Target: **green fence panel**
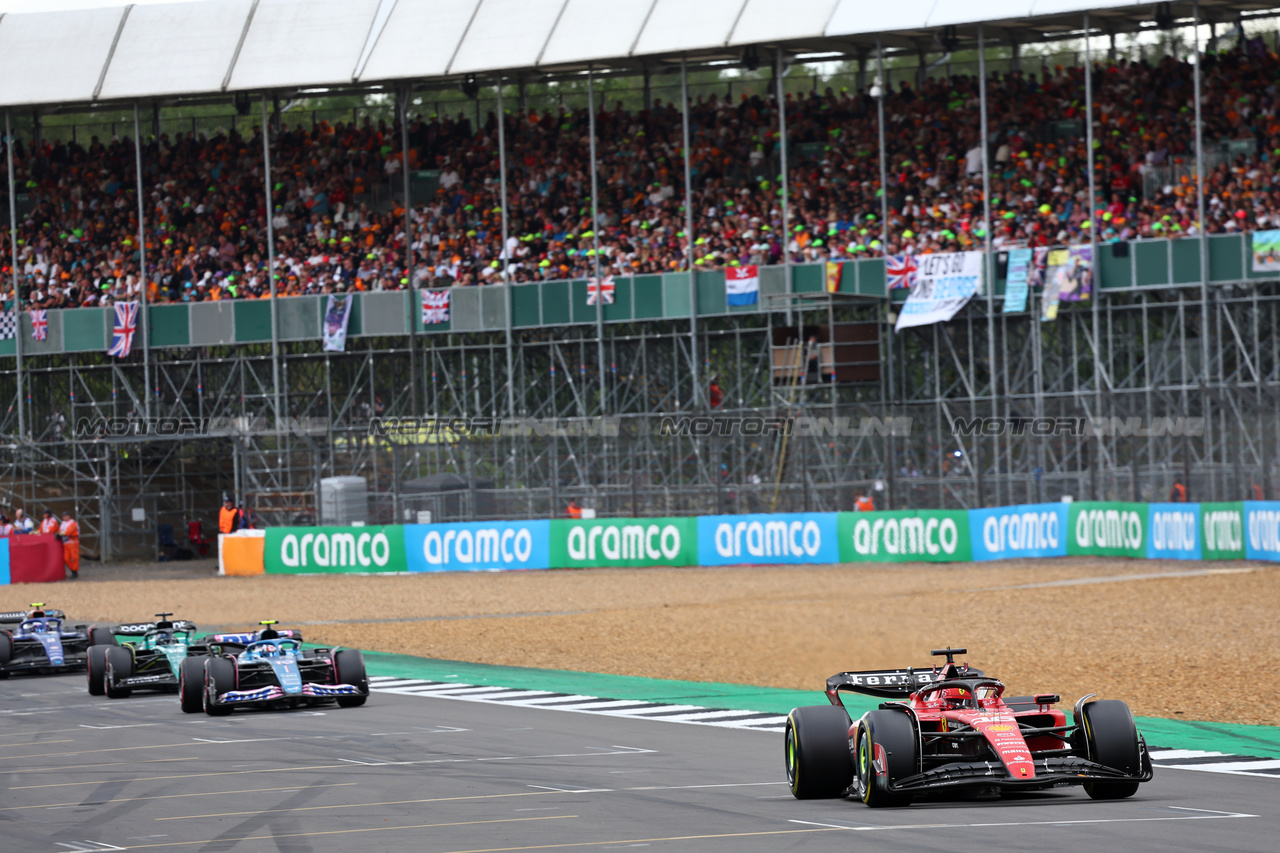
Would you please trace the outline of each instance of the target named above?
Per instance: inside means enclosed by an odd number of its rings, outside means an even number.
[[[79,309],[64,309],[62,318],[63,326],[64,352],[81,352],[107,349],[110,332],[114,325],[114,313],[113,309],[97,308],[83,308]]]
[[[506,287],[502,285],[496,284],[481,288],[481,318],[482,328],[489,330],[505,330],[507,322],[507,305],[508,293]]]
[[[570,299],[573,321],[575,323],[595,323],[597,316],[596,305],[588,305],[587,281],[583,279],[570,282]]]
[[[858,260],[859,270],[859,294],[883,298],[887,292],[887,287],[884,262],[881,258]]]
[[[192,344],[200,346],[230,344],[235,342],[234,323],[236,303],[227,299],[213,302],[194,303],[189,306],[191,335]]]
[[[633,318],[638,319],[656,319],[664,316],[663,299],[664,289],[662,275],[643,275],[632,278],[632,297],[634,308]]]
[[[770,266],[766,267],[759,267],[760,285],[760,310],[768,310],[770,304],[776,302],[767,297],[787,294],[786,275],[785,267],[780,266]]]
[[[1237,281],[1245,279],[1245,269],[1247,261],[1242,235],[1232,234],[1230,235],[1212,235],[1208,238],[1209,252],[1209,276],[1211,281]]]
[[[729,310],[726,299],[725,272],[717,270],[695,272],[695,277],[698,305],[697,314],[702,315],[726,314]]]
[[[366,313],[362,298],[357,297],[352,302],[348,321],[347,332],[348,337],[360,336],[365,334],[364,323]],[[327,310],[328,302],[327,296],[322,297],[321,307],[322,313]]]
[[[685,272],[662,274],[664,315],[666,318],[681,319],[687,319],[690,315],[691,300],[689,274]]]
[[[272,337],[271,318],[272,305],[271,300],[258,300],[239,300],[234,302],[234,322],[235,342],[240,343],[270,341]]]
[[[405,293],[398,291],[362,293],[358,299],[363,325],[363,334],[368,335],[384,335],[397,336],[406,334],[408,328],[405,310],[406,300]]]
[[[1134,287],[1133,270],[1130,254],[1134,251],[1132,243],[1116,243],[1099,246],[1096,267],[1100,290],[1120,290]],[[1115,246],[1123,247],[1122,251],[1127,250],[1123,256],[1116,256]]]
[[[568,281],[552,281],[541,284],[542,296],[542,325],[547,326],[563,325],[572,322],[572,317],[570,303],[570,286]]]
[[[1165,285],[1169,283],[1168,246],[1166,240],[1132,242],[1129,247],[1134,254],[1135,286],[1148,286]]]
[[[642,518],[644,519],[552,520],[550,524],[550,564],[552,568],[681,566],[698,565],[697,518]]]
[[[541,312],[541,284],[526,284],[524,285],[514,285],[511,292],[513,327],[530,327],[542,325]]]
[[[840,561],[845,562],[964,562],[973,560],[968,513],[962,510],[908,510],[875,512],[840,512],[837,517],[837,525]]]
[[[824,292],[825,288],[825,264],[805,264],[792,266],[792,293]]]
[[[298,296],[277,299],[277,310],[279,314],[279,331],[281,340],[309,340],[319,338],[321,333],[320,312],[320,296]]]
[[[190,344],[189,310],[186,304],[151,306],[148,311],[150,346],[155,347],[184,347]]]
[[[1100,502],[1073,502],[1069,510],[1067,555],[1119,556],[1145,558],[1148,520],[1148,505],[1143,503]]]
[[[1246,555],[1244,536],[1244,502],[1200,503],[1202,559],[1213,560],[1244,559]]]
[[[1178,239],[1170,242],[1169,246],[1171,257],[1171,280],[1175,283],[1182,284],[1199,283],[1201,279],[1200,241],[1196,239]]]
[[[605,322],[618,322],[630,320],[634,315],[633,299],[634,285],[634,277],[615,277],[615,302],[603,305],[603,317]]]
[[[399,526],[267,528],[264,550],[265,573],[282,574],[406,572],[407,568],[404,547],[403,528]]]
[[[7,339],[0,339],[0,355],[7,356],[16,356],[16,342],[15,338],[9,338]]]
[[[452,287],[450,297],[450,309],[451,327],[453,331],[477,331],[482,330],[480,306],[481,295],[479,286]]]

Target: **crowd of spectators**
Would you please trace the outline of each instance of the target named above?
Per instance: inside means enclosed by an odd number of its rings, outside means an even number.
[[[502,243],[496,116],[476,129],[465,116],[411,119],[408,169],[439,169],[439,192],[410,206],[411,236],[405,234],[403,209],[388,190],[401,186],[400,130],[385,123],[283,125],[272,137],[271,211],[264,191],[261,138],[233,133],[152,138],[142,149],[148,299],[156,303],[267,296],[267,217],[275,230],[276,286],[281,295],[483,284],[499,281],[508,258],[516,281],[584,277],[600,265],[606,274],[657,273],[686,268],[684,170],[679,106],[655,100],[650,110],[600,109],[596,116],[600,218],[592,220],[587,110],[534,110],[506,115],[509,239]],[[733,102],[712,95],[692,103],[693,263],[702,268],[781,261],[785,250],[798,262],[982,248],[985,239],[977,78],[896,80],[885,98],[888,180],[881,188],[875,101],[867,92],[833,88],[788,97],[790,233],[783,233],[775,101],[755,94]],[[992,75],[989,84],[992,239],[996,247],[1061,245],[1099,240],[1197,236],[1191,64],[1166,58],[1154,63],[1098,63],[1093,77],[1097,201],[1089,205],[1083,125],[1084,71],[1060,67]],[[28,206],[19,220],[16,265],[23,297],[28,307],[76,307],[137,298],[142,287],[133,144],[129,139],[94,140],[87,145],[14,143],[15,181]],[[1277,111],[1280,59],[1257,42],[1206,58],[1203,139],[1217,151],[1223,140],[1250,140],[1248,151],[1218,164],[1207,177],[1209,233],[1280,227],[1280,121]],[[11,258],[6,240],[0,258],[9,292]],[[887,193],[888,228],[881,221],[881,191]],[[406,266],[406,241],[414,252],[412,271]]]

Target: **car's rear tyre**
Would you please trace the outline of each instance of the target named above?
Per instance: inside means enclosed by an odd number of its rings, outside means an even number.
[[[5,666],[12,660],[13,646],[12,636],[7,632],[0,632],[0,680],[9,678],[9,672],[2,669]]]
[[[201,656],[183,659],[179,669],[179,686],[178,691],[181,710],[185,713],[200,713],[203,709],[204,667],[204,662],[208,658]]]
[[[105,664],[103,680],[105,694],[111,699],[128,698],[132,692],[132,688],[125,686],[118,686],[116,682],[122,679],[129,678],[133,673],[133,657],[128,649],[118,646],[105,646]]]
[[[854,750],[855,771],[862,801],[872,808],[906,806],[912,802],[912,794],[889,791],[889,785],[917,772],[917,755],[918,739],[912,719],[905,712],[890,710],[869,711],[859,722]],[[884,773],[877,772],[874,764],[881,749],[883,753]]]
[[[788,717],[785,731],[784,756],[788,781],[793,795],[798,799],[841,798],[853,782],[853,767],[850,759],[849,738],[850,719],[842,706],[828,705],[799,707],[793,710]]]
[[[235,663],[223,657],[210,657],[205,660],[204,669],[204,690],[202,694],[203,710],[207,716],[224,716],[232,713],[233,708],[227,705],[218,704],[216,700],[223,694],[235,689]]]
[[[351,649],[338,651],[334,655],[334,666],[337,683],[354,685],[362,691],[362,695],[342,696],[337,697],[337,703],[339,707],[345,708],[363,706],[368,700],[368,681],[362,653],[358,650]]]
[[[89,630],[90,646],[96,645],[115,646],[119,645],[118,641],[109,627],[99,626],[94,625]]]
[[[87,652],[87,670],[88,694],[95,696],[102,696],[105,690],[104,683],[106,667],[106,658],[107,646],[97,645],[90,647]]]
[[[1117,700],[1098,700],[1085,705],[1082,710],[1084,730],[1090,759],[1107,767],[1132,775],[1142,774],[1139,736],[1130,710],[1124,702]],[[1116,782],[1091,780],[1084,783],[1085,792],[1093,799],[1124,799],[1136,793],[1140,783],[1133,781]]]

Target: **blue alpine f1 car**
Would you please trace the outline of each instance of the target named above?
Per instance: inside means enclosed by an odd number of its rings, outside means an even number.
[[[14,626],[0,631],[0,680],[14,673],[56,674],[82,669],[86,666],[87,650],[91,643],[90,628],[86,625],[76,625],[70,630],[64,628],[65,613],[59,610],[46,608],[43,603],[33,603],[29,611],[0,613],[0,623]]]
[[[182,711],[189,713],[202,711],[211,716],[229,715],[237,707],[274,709],[310,707],[336,701],[339,707],[357,707],[367,702],[369,687],[362,653],[353,649],[303,649],[300,631],[276,631],[273,621],[265,621],[259,631],[239,634],[216,634],[207,638],[209,655],[188,657],[180,663],[179,694]]]

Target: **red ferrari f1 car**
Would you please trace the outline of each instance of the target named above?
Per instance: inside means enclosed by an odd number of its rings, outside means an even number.
[[[1094,799],[1118,799],[1134,795],[1140,783],[1152,780],[1152,767],[1145,743],[1126,704],[1116,700],[1089,701],[1094,694],[1079,699],[1069,725],[1064,712],[1053,707],[1061,698],[1052,694],[1005,698],[1003,683],[953,659],[967,649],[932,650],[947,661],[940,668],[840,673],[828,679],[826,690],[830,705],[795,708],[790,714],[785,731],[786,771],[793,795],[801,799],[855,796],[871,807],[908,805],[918,796],[961,789],[1030,790],[1078,784]],[[852,722],[839,697],[842,690],[890,700]]]

